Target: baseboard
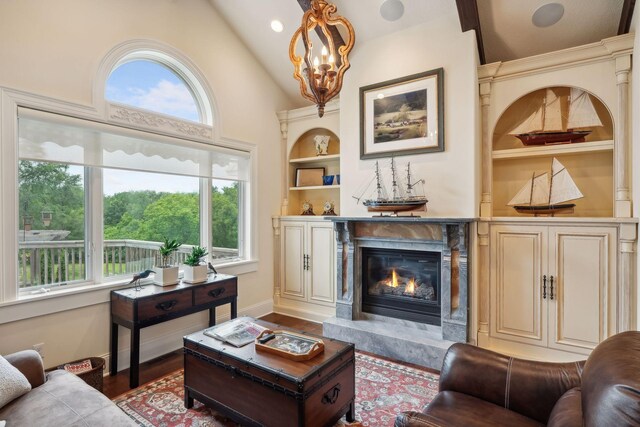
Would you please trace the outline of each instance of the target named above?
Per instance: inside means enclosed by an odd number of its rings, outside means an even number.
[[[278,314],[282,314],[293,317],[317,323],[321,323],[327,319],[335,315],[335,308],[329,308],[328,312],[329,311],[334,311],[331,313],[323,313],[315,311],[308,310],[303,308],[286,306],[280,305],[273,305],[273,312]]]
[[[183,343],[182,338],[186,335],[204,329],[208,326],[207,319],[184,327],[165,330],[158,336],[147,340],[141,339],[140,352],[140,363],[151,360],[181,348]],[[273,312],[273,301],[270,299],[238,310],[238,316],[248,316],[257,318]],[[130,364],[130,345],[118,348],[118,371],[129,368]],[[230,319],[230,312],[226,311],[216,315],[216,323],[220,323]],[[110,353],[99,356],[105,359],[104,375],[109,375],[110,357]],[[179,323],[179,319],[165,323],[168,329],[173,324]]]

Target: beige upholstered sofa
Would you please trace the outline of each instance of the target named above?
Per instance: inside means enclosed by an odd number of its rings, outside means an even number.
[[[57,370],[45,374],[41,358],[38,353],[31,349],[4,356],[6,360],[18,369],[27,379],[31,385],[32,390],[12,401],[0,409],[0,420],[6,420],[6,427],[29,426],[92,426],[103,426],[116,427],[137,425],[104,395],[87,384],[76,376],[63,370]]]

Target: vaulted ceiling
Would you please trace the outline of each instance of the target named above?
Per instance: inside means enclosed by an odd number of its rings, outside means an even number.
[[[382,0],[332,0],[338,9],[338,14],[347,18],[353,25],[356,35],[355,51],[359,44],[416,25],[424,24],[443,15],[457,15],[460,20],[456,24],[461,31],[475,29],[481,61],[486,63],[516,59],[589,43],[628,32],[636,0],[401,0],[405,12],[397,21],[387,21],[381,15]],[[292,78],[293,67],[288,58],[288,48],[291,37],[300,24],[305,6],[310,0],[209,0],[258,59],[265,69],[288,95],[295,106],[308,105],[298,93],[298,83]],[[532,18],[537,10],[548,3],[556,3],[561,6],[547,7],[552,11],[564,10],[561,19],[555,24],[545,27],[535,26]],[[284,30],[277,34],[269,25],[274,18],[283,22]],[[536,14],[543,19],[551,19],[544,9]]]

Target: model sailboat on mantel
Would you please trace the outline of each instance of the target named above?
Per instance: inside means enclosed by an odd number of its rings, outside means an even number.
[[[577,88],[571,88],[567,106],[563,108],[563,98],[557,96],[553,89],[547,88],[544,99],[540,107],[508,134],[518,137],[525,146],[551,144],[584,142],[586,137],[592,130],[588,129],[602,124],[590,98],[589,94]]]
[[[552,216],[557,213],[572,213],[576,204],[566,202],[584,197],[578,188],[565,167],[555,158],[553,158],[552,165],[552,170],[550,179],[547,172],[536,176],[535,171],[532,177],[520,190],[516,195],[507,205],[513,206],[516,211],[520,213],[531,214],[549,214]]]

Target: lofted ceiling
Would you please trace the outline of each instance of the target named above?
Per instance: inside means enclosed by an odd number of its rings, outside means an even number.
[[[384,0],[332,0],[337,7],[339,15],[346,17],[353,25],[356,35],[355,52],[360,43],[417,25],[424,24],[437,17],[458,13],[461,30],[475,29],[481,61],[486,63],[516,59],[589,43],[628,32],[636,0],[401,0],[404,6],[404,13],[400,19],[390,22],[382,18],[379,10]],[[290,98],[294,108],[310,104],[300,96],[298,83],[293,77],[293,66],[289,60],[288,51],[290,39],[302,20],[304,0],[209,0],[212,5],[224,18],[275,81]],[[560,3],[564,9],[564,16],[555,24],[542,28],[533,25],[532,16],[537,9],[548,3]],[[269,25],[276,18],[284,24],[284,30],[277,34]]]

